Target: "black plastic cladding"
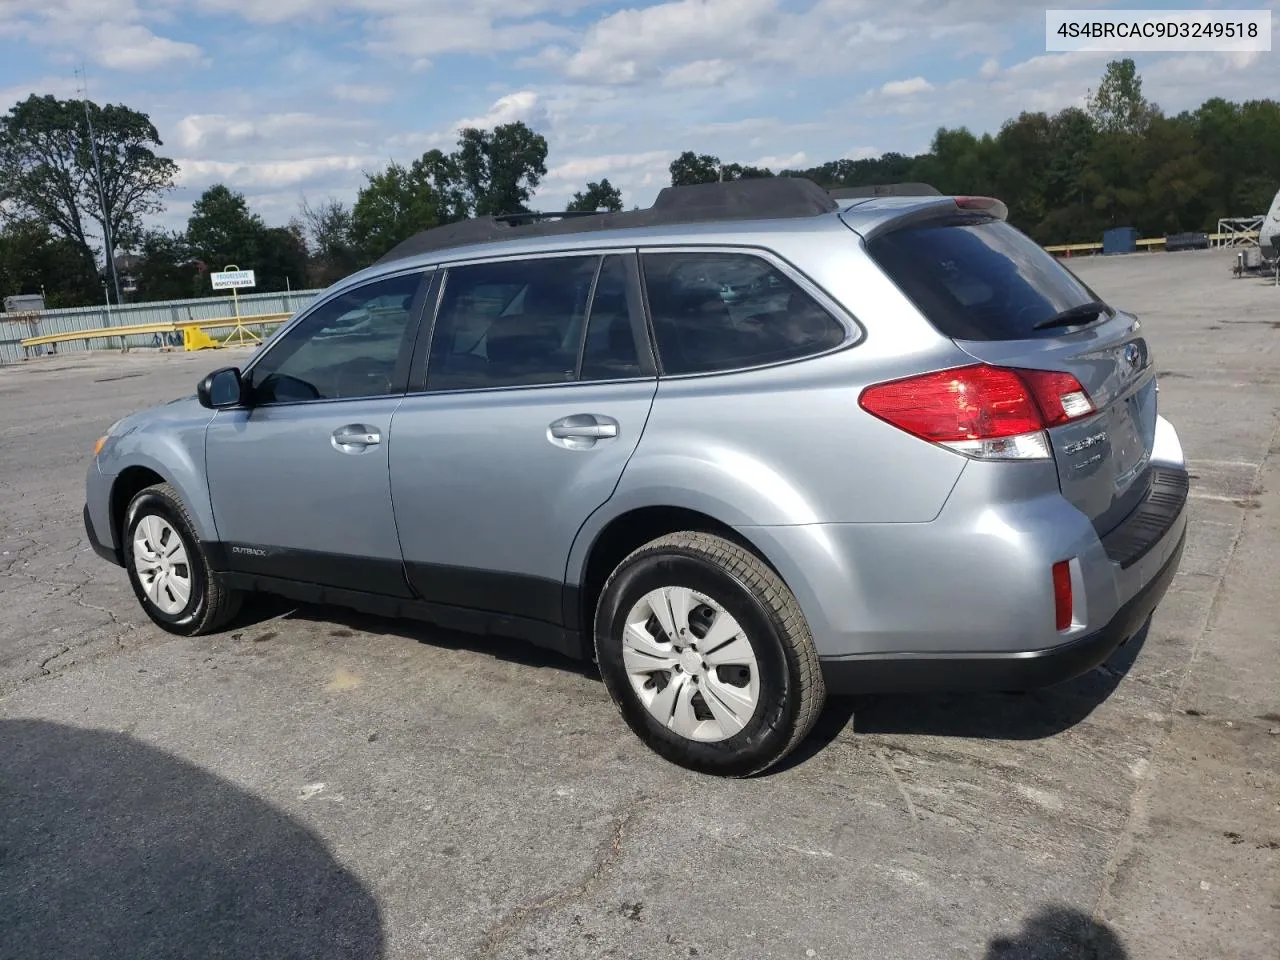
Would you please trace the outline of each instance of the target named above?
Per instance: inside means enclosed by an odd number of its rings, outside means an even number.
[[[839,209],[836,197],[884,195],[873,193],[848,193],[852,190],[928,189],[935,196],[939,192],[921,184],[888,185],[869,188],[840,188],[829,192],[807,178],[774,177],[663,188],[649,209],[570,217],[517,224],[518,216],[476,218],[427,230],[404,241],[379,260],[380,264],[438,250],[517,238],[578,234],[599,231],[717,221],[778,219],[817,216]]]

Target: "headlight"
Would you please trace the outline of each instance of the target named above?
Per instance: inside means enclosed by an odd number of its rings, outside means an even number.
[[[116,421],[108,428],[107,432],[96,441],[93,454],[96,458],[98,456],[108,440],[112,437],[122,422],[124,418]]]

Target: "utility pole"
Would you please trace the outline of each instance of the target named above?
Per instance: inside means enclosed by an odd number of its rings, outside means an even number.
[[[87,77],[82,66],[79,71],[81,77],[82,103],[84,107],[97,188],[102,214],[102,222],[106,252],[106,266],[111,279],[117,305],[122,303],[119,280],[114,259],[114,244],[103,184],[96,137],[93,129],[88,99]]]

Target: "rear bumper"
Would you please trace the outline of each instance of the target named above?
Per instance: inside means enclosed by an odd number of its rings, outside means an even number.
[[[1102,663],[1121,645],[1138,633],[1162,600],[1178,570],[1186,539],[1185,528],[1163,567],[1145,586],[1120,608],[1105,626],[1087,635],[1047,649],[980,654],[863,655],[823,658],[821,664],[829,694],[989,691],[1025,690],[1052,685],[1077,677]]]
[[[99,537],[93,524],[89,508],[87,504],[83,507],[83,519],[87,539],[91,547],[98,556],[119,566],[124,566],[123,558],[119,549],[104,544]]]

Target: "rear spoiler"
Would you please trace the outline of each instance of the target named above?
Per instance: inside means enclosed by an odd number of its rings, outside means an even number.
[[[1000,220],[1007,220],[1008,208],[1001,200],[989,197],[936,195],[916,198],[900,197],[867,198],[850,204],[842,213],[842,219],[867,242],[880,234],[914,224],[964,213],[976,213]]]

